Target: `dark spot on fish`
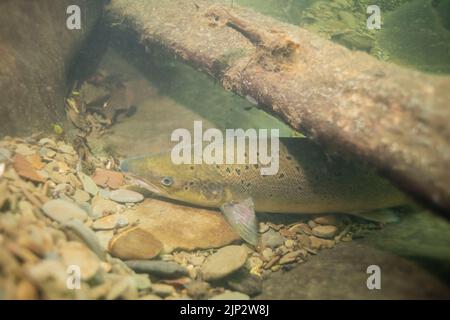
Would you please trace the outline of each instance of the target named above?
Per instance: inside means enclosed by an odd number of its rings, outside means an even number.
[[[302,190],[303,189],[302,186],[298,186],[298,190]]]
[[[190,186],[193,186],[194,184],[193,180],[192,182],[191,180],[189,183]]]
[[[282,172],[279,176],[280,179],[284,178],[284,176],[285,176]]]
[[[260,167],[258,166],[260,165],[256,164],[253,166],[257,169]]]
[[[246,170],[249,170],[250,167],[247,165],[245,167]]]
[[[226,171],[227,173],[231,173],[231,169],[228,167],[227,166]]]
[[[190,169],[193,170],[194,170],[194,166],[191,166]]]
[[[288,160],[292,160],[292,157],[290,156],[286,156],[287,161]]]
[[[218,165],[216,165],[216,168],[219,169],[221,167]]]
[[[186,186],[184,188],[185,191],[189,190],[189,188],[190,187]]]
[[[240,175],[241,171],[239,168],[236,168],[235,170],[238,175]]]
[[[251,185],[251,183],[247,183],[246,187],[249,188]]]
[[[273,197],[273,194],[269,194],[269,197]]]
[[[295,167],[298,172],[300,172],[300,168],[301,167],[297,166]]]
[[[246,182],[243,180],[241,180],[241,183],[244,184]]]
[[[244,151],[244,156],[247,157],[247,153],[245,152]]]
[[[257,154],[258,158],[260,154],[258,151]]]

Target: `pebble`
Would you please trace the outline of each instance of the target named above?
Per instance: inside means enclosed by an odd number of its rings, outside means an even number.
[[[65,223],[72,219],[77,219],[83,221],[87,220],[87,213],[81,208],[74,203],[63,200],[57,199],[55,200],[51,200],[47,202],[43,205],[42,209],[47,216],[52,219],[60,223]]]
[[[301,223],[295,225],[290,228],[289,229],[289,230],[298,234],[302,234],[301,233],[308,235],[311,235],[312,231],[310,227],[306,224],[305,223]]]
[[[84,245],[78,242],[71,241],[65,243],[60,247],[58,251],[61,256],[64,263],[66,267],[72,266],[76,266],[80,268],[80,275],[82,280],[88,280],[94,277],[100,269],[100,262],[97,256],[90,250]]]
[[[312,233],[313,235],[321,238],[332,239],[336,235],[338,230],[336,226],[328,225],[320,225],[318,226],[317,226],[312,229]]]
[[[187,294],[194,299],[203,299],[207,297],[210,286],[207,282],[199,281],[191,281],[191,282],[185,285],[186,291],[187,289]]]
[[[108,247],[108,251],[114,256],[126,260],[131,260],[136,259],[141,260],[155,258],[162,251],[162,243],[158,240],[150,233],[138,227],[134,227],[126,230],[114,236],[110,241]]]
[[[268,231],[270,229],[268,225],[264,223],[260,223],[259,226],[259,233],[264,233]]]
[[[309,220],[308,222],[308,226],[312,229],[318,225],[312,220]]]
[[[266,261],[268,261],[272,258],[274,254],[272,249],[270,248],[265,248],[262,252],[262,256],[264,257]]]
[[[88,202],[90,199],[90,194],[85,191],[78,189],[76,189],[75,192],[72,197],[73,197],[74,200],[79,203]]]
[[[123,189],[119,189],[111,192],[109,196],[111,200],[121,203],[135,203],[140,202],[144,200],[144,196],[141,194],[137,192],[130,190]]]
[[[8,149],[2,148],[0,148],[0,162],[11,159],[11,153]]]
[[[114,215],[109,215],[98,219],[94,221],[91,227],[95,230],[111,230],[117,228],[122,228],[128,225],[129,224],[128,219],[125,215],[121,214],[112,214]]]
[[[261,239],[262,246],[265,247],[275,248],[284,244],[285,240],[285,238],[276,231],[271,229],[266,232],[262,234]]]
[[[177,278],[188,275],[188,271],[185,267],[178,264],[174,262],[158,261],[140,260],[130,260],[125,262],[127,266],[133,270],[138,273],[145,273],[167,279],[172,279]]]
[[[249,296],[245,294],[240,292],[230,291],[224,291],[226,292],[217,295],[209,299],[212,300],[249,300],[250,298]]]
[[[310,237],[304,234],[299,234],[297,237],[298,243],[303,247],[309,248],[311,246],[311,242]]]
[[[327,216],[323,216],[315,218],[314,221],[316,224],[323,225],[329,225],[336,226],[340,223],[339,222],[338,218],[334,215],[325,215]]]
[[[165,284],[153,284],[152,287],[152,292],[158,296],[162,297],[164,298],[174,294],[175,292],[174,286],[173,288],[172,286]]]
[[[230,245],[222,248],[207,258],[201,269],[204,280],[208,281],[221,279],[237,270],[243,266],[246,262],[247,258],[247,253],[246,249],[241,246],[234,245]]]
[[[260,258],[256,257],[251,257],[247,259],[246,265],[247,269],[251,270],[251,269],[263,267],[261,266],[264,264],[262,260]]]
[[[143,290],[148,289],[152,286],[149,276],[145,274],[135,274],[132,276],[134,283],[135,287],[139,290]]]
[[[290,239],[286,240],[284,244],[286,248],[293,248],[296,244],[297,243],[293,240]]]
[[[286,254],[282,257],[281,258],[278,263],[282,265],[282,264],[286,264],[290,263],[295,262],[297,258],[301,253],[301,251],[294,251]]]
[[[20,154],[24,156],[28,156],[33,154],[36,152],[25,144],[19,144],[15,150],[15,152]]]
[[[245,269],[242,269],[229,276],[227,280],[227,285],[232,289],[236,291],[241,292],[249,296],[256,296],[262,292],[262,278],[251,274]]]
[[[72,232],[92,250],[101,260],[105,260],[105,254],[106,254],[105,250],[101,245],[98,239],[96,234],[89,228],[79,220],[71,220],[64,223],[64,227]]]
[[[331,248],[335,245],[335,241],[333,240],[322,239],[314,236],[310,236],[311,246],[312,250],[313,249]]]
[[[93,198],[92,203],[92,210],[93,218],[99,218],[103,216],[105,216],[118,211],[118,204],[110,200],[105,199],[100,195],[98,195]]]
[[[83,187],[84,190],[90,194],[94,196],[99,192],[98,188],[94,181],[90,177],[85,174],[81,172],[78,172],[78,176],[82,183]]]

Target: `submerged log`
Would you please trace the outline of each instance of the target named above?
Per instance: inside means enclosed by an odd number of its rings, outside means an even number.
[[[354,52],[319,37],[301,28],[287,24],[243,8],[221,4],[214,1],[200,0],[191,1],[112,0],[108,8],[109,18],[113,27],[136,34],[142,45],[147,47],[158,46],[216,79],[226,88],[244,97],[258,101],[260,106],[323,145],[341,153],[358,157],[373,165],[400,187],[450,217],[450,78],[425,74],[382,62],[362,52]]]

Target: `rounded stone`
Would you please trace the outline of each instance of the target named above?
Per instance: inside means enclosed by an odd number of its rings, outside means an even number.
[[[141,194],[137,192],[130,190],[123,189],[119,189],[111,192],[109,196],[111,200],[121,203],[135,203],[140,202],[144,200],[144,196]]]
[[[51,200],[45,203],[42,208],[46,216],[60,223],[65,223],[72,219],[77,219],[83,221],[87,220],[87,213],[81,208],[74,203],[59,199]]]
[[[220,249],[215,253],[207,258],[201,269],[203,279],[207,281],[216,280],[223,278],[237,270],[242,267],[245,263],[247,259],[247,252],[245,248],[241,246],[232,245]]]

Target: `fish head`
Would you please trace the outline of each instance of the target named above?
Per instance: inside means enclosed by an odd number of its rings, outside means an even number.
[[[220,182],[220,178],[209,165],[189,164],[174,164],[171,160],[170,155],[162,154],[157,155],[147,156],[126,159],[121,161],[120,169],[135,183],[148,190],[158,196],[184,202],[195,205],[209,207],[219,207],[223,202],[225,195],[225,186]]]

